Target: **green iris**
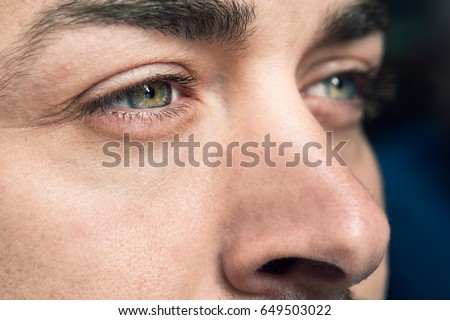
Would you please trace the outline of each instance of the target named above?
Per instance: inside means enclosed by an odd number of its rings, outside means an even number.
[[[172,103],[173,97],[172,91],[172,87],[170,84],[163,82],[153,82],[139,85],[136,89],[130,91],[127,96],[127,102],[129,107],[133,109],[141,109],[158,108],[166,106]]]
[[[334,99],[343,100],[352,100],[358,97],[358,87],[356,79],[351,74],[343,75],[337,75],[319,82],[307,89],[306,92],[307,94],[312,95],[326,97]]]

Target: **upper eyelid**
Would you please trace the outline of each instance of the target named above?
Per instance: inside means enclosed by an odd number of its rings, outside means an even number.
[[[111,103],[118,98],[122,99],[131,91],[139,89],[139,87],[152,82],[164,82],[169,83],[172,85],[181,85],[183,90],[189,94],[193,94],[193,89],[188,86],[196,81],[191,77],[183,75],[158,75],[158,74],[153,77],[136,83],[127,87],[121,88],[115,91],[111,92],[92,99],[90,105]]]
[[[132,88],[140,83],[147,81],[162,81],[171,82],[175,80],[183,78],[186,85],[189,84],[189,88],[192,92],[197,87],[198,79],[196,75],[185,67],[173,64],[159,63],[155,64],[143,66],[115,74],[90,85],[86,90],[69,99],[63,104],[72,106],[76,104],[101,97],[124,89],[128,89]]]
[[[156,74],[151,77],[134,83],[128,86],[122,87],[116,90],[111,90],[113,91],[105,94],[108,95],[112,95],[123,94],[131,90],[136,89],[140,86],[150,83],[155,82],[164,82],[169,83],[176,86],[182,86],[184,90],[188,91],[188,93],[192,93],[194,88],[190,87],[195,83],[196,79],[188,75],[182,74]]]
[[[363,63],[363,62],[350,59],[334,60],[326,60],[316,64],[306,70],[303,74],[298,76],[299,80],[299,87],[300,91],[304,90],[318,83],[331,77],[343,74],[351,73],[355,73],[367,75],[369,78],[376,75],[380,67],[379,65],[375,68]]]
[[[180,79],[181,75],[186,78],[190,78],[191,82],[197,82],[197,77],[194,73],[182,66],[176,65],[177,64],[156,63],[131,69],[108,77],[92,85],[92,86],[84,92],[93,96],[102,94],[105,92],[111,91],[125,87],[131,87],[140,82],[153,80],[153,81],[161,79],[164,81],[170,81],[170,75],[177,75]]]

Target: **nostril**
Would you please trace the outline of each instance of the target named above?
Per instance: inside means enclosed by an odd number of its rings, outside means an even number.
[[[298,258],[280,258],[282,259],[277,259],[269,261],[258,269],[258,272],[276,275],[283,275],[289,273],[294,266],[298,263],[300,259]]]
[[[301,258],[289,257],[287,258],[274,259],[266,263],[258,269],[258,272],[272,275],[285,276],[292,274],[300,275],[314,279],[319,279],[327,281],[335,281],[343,279],[346,277],[345,271],[335,265],[320,261]]]

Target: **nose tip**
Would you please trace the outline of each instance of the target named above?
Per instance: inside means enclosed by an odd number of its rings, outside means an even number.
[[[340,241],[336,236],[333,244],[324,243],[318,237],[316,245],[307,245],[303,246],[299,243],[297,250],[293,251],[282,247],[278,247],[258,240],[258,244],[248,244],[254,249],[238,249],[240,253],[234,256],[229,256],[225,264],[225,274],[232,286],[244,293],[258,295],[262,295],[277,299],[281,297],[292,296],[308,299],[322,299],[326,297],[334,299],[346,296],[346,289],[368,277],[378,266],[382,260],[384,255],[388,237],[384,231],[370,241],[358,236],[341,237]],[[280,243],[293,242],[292,238],[279,239]],[[272,252],[267,258],[261,258],[266,252]],[[257,250],[253,256],[246,250]]]
[[[389,227],[384,213],[364,188],[357,181],[347,183],[346,187],[337,192],[320,190],[321,197],[313,194],[301,199],[288,192],[277,195],[270,206],[261,206],[257,214],[248,214],[240,222],[239,234],[230,245],[224,258],[224,272],[230,284],[238,290],[249,294],[262,295],[274,298],[289,296],[314,299],[331,298],[337,299],[346,296],[346,289],[368,277],[378,267],[384,256],[389,237]]]

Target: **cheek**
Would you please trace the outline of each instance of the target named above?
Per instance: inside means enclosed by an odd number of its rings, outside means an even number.
[[[0,171],[0,282],[8,284],[0,287],[0,298],[35,298],[44,299],[75,298],[132,299],[142,298],[187,297],[196,287],[195,280],[207,273],[198,262],[211,260],[206,254],[213,251],[213,243],[206,241],[214,237],[207,219],[199,212],[210,212],[192,191],[201,189],[204,183],[193,178],[189,171],[181,171],[170,178],[150,174],[148,167],[137,173],[118,168],[101,173],[100,168],[79,167],[68,165],[61,167],[52,164],[51,156],[42,152],[35,152],[41,156],[31,162],[19,159],[34,159],[31,155],[16,150],[15,161],[5,159]]]

